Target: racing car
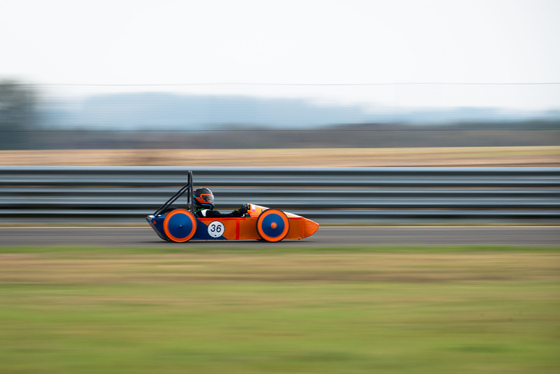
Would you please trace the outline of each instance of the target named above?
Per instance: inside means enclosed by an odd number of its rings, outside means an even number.
[[[247,213],[241,217],[226,217],[204,218],[196,216],[193,194],[193,172],[188,170],[188,183],[152,214],[146,217],[147,221],[161,239],[173,242],[187,242],[191,240],[258,240],[270,242],[278,242],[284,239],[303,239],[312,235],[319,229],[319,224],[311,220],[295,214],[254,204],[247,204]],[[172,205],[185,193],[187,194],[187,207],[179,208]]]

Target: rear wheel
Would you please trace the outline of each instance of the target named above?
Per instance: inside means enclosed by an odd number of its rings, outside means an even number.
[[[277,242],[283,240],[286,236],[290,228],[289,221],[285,213],[276,209],[268,209],[260,214],[257,220],[257,234],[264,240],[270,242]]]
[[[186,242],[192,238],[196,232],[197,224],[196,218],[192,213],[184,209],[175,209],[167,214],[164,220],[164,224],[163,225],[165,234],[172,242]]]

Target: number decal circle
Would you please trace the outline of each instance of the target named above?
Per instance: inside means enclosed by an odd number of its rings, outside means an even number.
[[[196,231],[197,223],[196,219],[192,213],[184,209],[176,209],[172,211],[165,217],[163,226],[165,234],[171,241],[178,242],[185,242],[191,239],[194,235]]]
[[[208,233],[211,237],[215,238],[219,238],[220,237],[224,234],[225,228],[223,223],[219,221],[212,221],[208,226]]]
[[[260,237],[265,240],[271,242],[278,242],[285,238],[289,230],[289,221],[284,212],[274,209],[268,209],[259,215],[257,222],[257,231]]]

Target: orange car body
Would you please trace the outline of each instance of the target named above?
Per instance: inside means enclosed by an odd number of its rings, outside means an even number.
[[[189,211],[184,209],[176,209],[158,216],[151,215],[146,218],[151,226],[162,239],[177,242],[184,242],[192,240],[262,240],[276,242],[285,239],[304,239],[314,234],[319,229],[319,224],[311,220],[298,215],[249,203],[249,209],[245,217],[201,218],[197,217]]]

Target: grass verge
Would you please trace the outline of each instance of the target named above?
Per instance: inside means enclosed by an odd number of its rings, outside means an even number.
[[[195,248],[185,252],[121,248],[2,248],[0,259],[0,372],[13,373],[264,373],[375,373],[524,372],[554,373],[559,371],[560,309],[560,248],[461,247],[380,247],[279,249],[275,251]]]

